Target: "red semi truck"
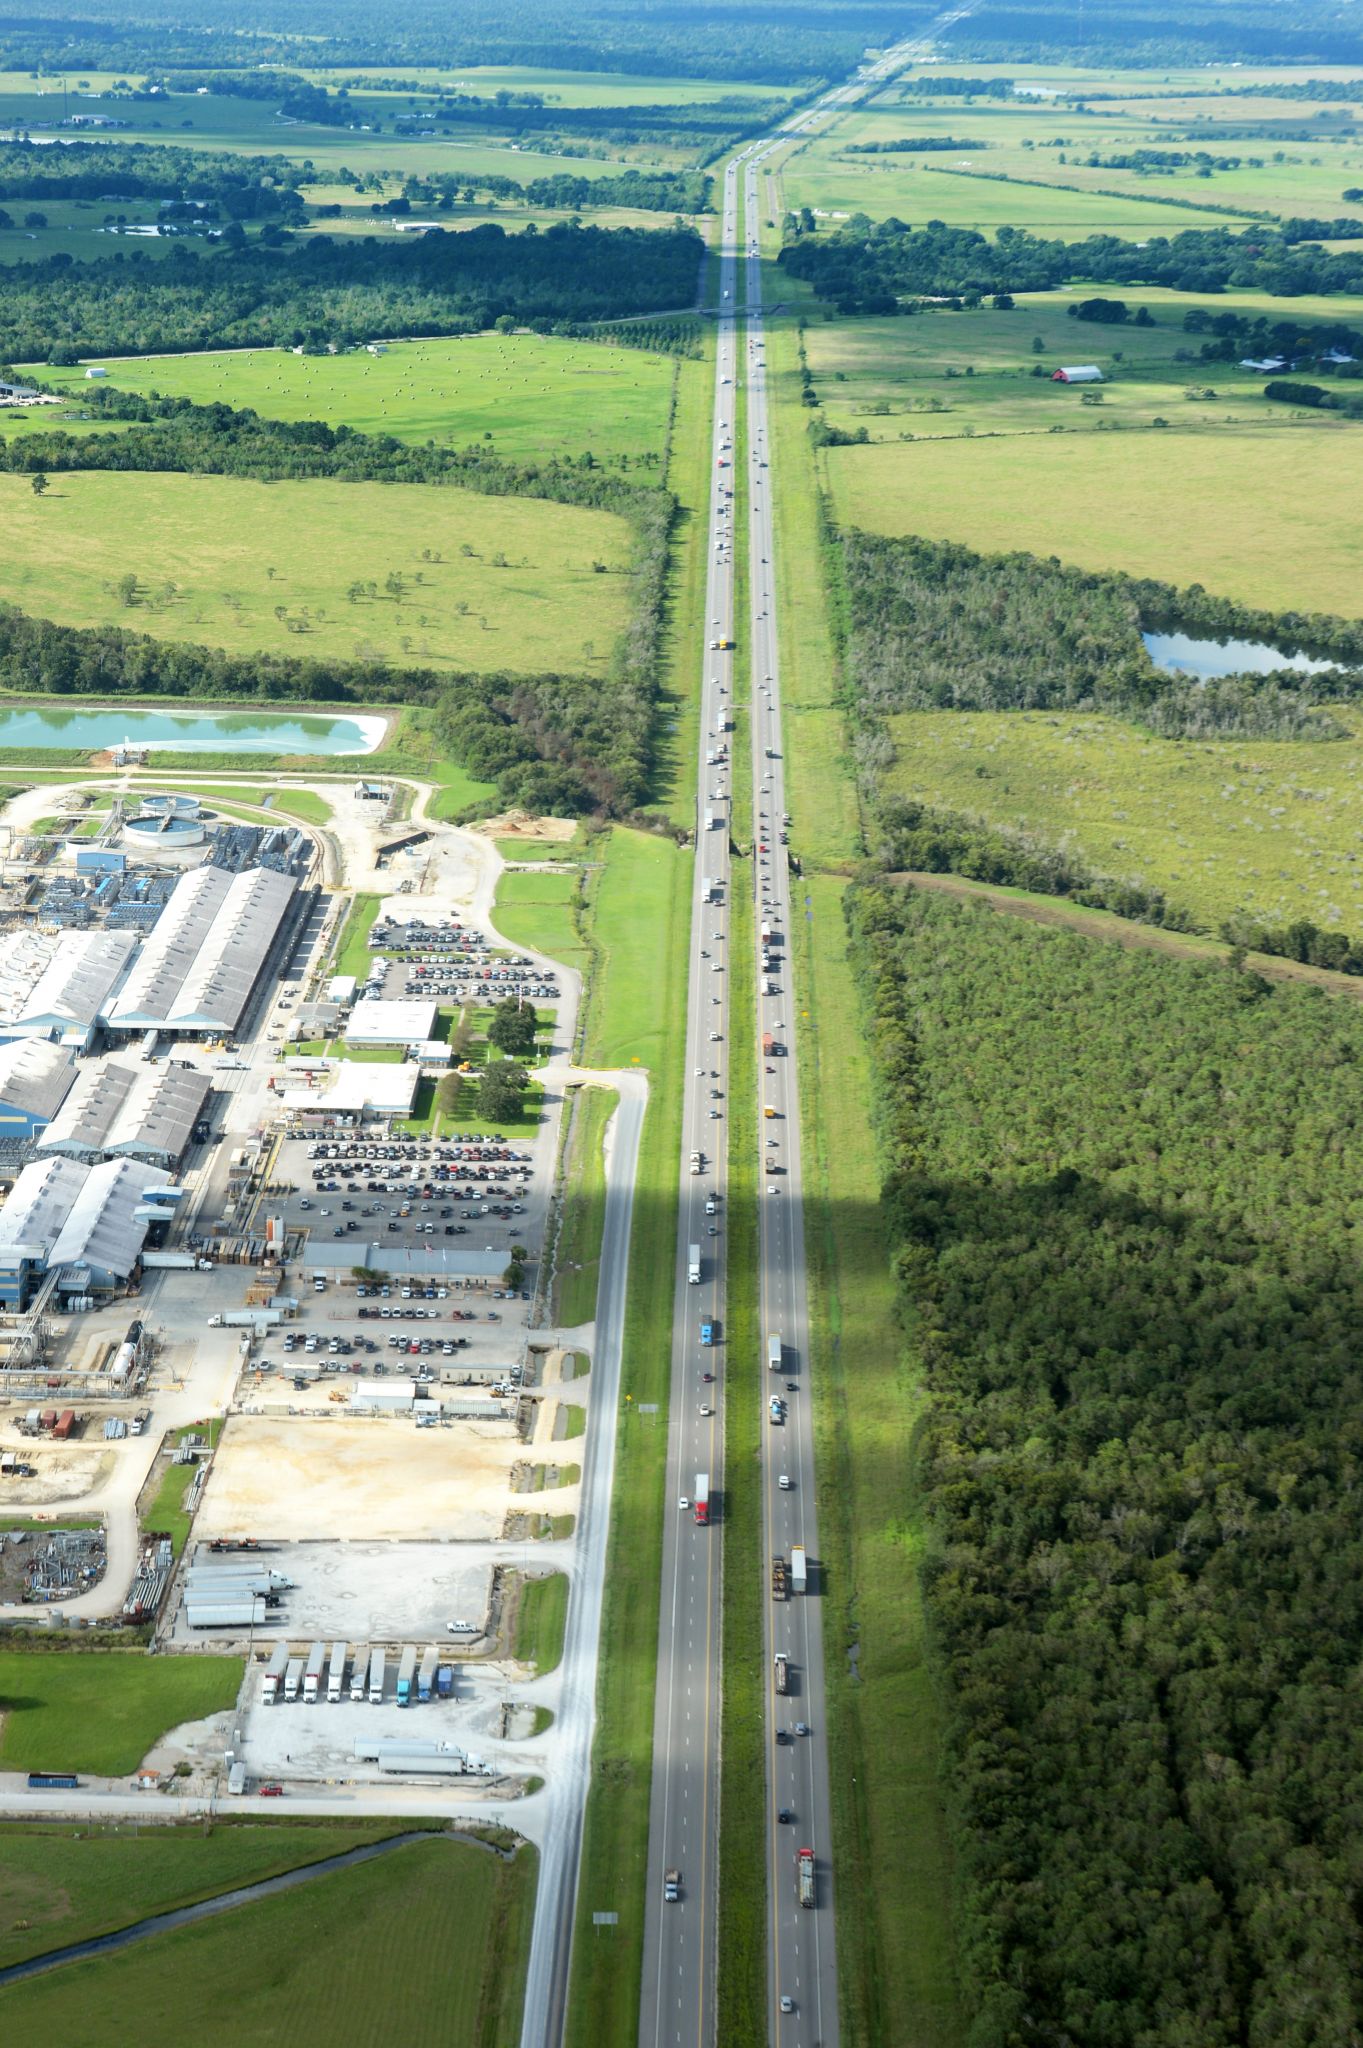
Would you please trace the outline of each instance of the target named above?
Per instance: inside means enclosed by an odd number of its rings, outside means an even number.
[[[707,1526],[709,1522],[709,1474],[699,1472],[696,1477],[694,1496],[694,1515],[695,1523],[700,1526]]]

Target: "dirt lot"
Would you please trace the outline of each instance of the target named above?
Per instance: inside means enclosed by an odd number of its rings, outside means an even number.
[[[308,1543],[273,1546],[257,1560],[292,1581],[270,1618],[253,1631],[257,1643],[283,1638],[305,1649],[311,1640],[393,1644],[438,1642],[451,1659],[457,1649],[466,1656],[487,1647],[481,1633],[487,1622],[492,1600],[493,1556],[490,1547],[421,1543]],[[170,1637],[176,1643],[212,1641],[188,1628],[182,1602],[175,1611]],[[472,1621],[476,1633],[452,1639],[445,1625],[450,1618]],[[397,1676],[394,1658],[387,1678],[390,1692]]]
[[[498,1535],[510,1500],[509,1469],[525,1451],[512,1426],[503,1423],[459,1422],[440,1429],[418,1430],[410,1418],[329,1422],[234,1415],[227,1424],[196,1524],[198,1537],[250,1534],[285,1542],[343,1538],[351,1541],[491,1538]]]
[[[0,1483],[0,1511],[20,1511],[58,1501],[67,1503],[98,1491],[115,1468],[115,1453],[100,1439],[97,1445],[53,1447],[19,1436],[16,1430],[6,1430],[0,1425],[0,1439],[6,1449],[13,1449],[22,1460],[35,1468],[34,1478],[5,1477]]]

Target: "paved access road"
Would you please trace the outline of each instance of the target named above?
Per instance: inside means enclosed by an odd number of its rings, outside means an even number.
[[[724,1479],[722,1441],[727,1173],[730,846],[732,771],[730,756],[734,623],[734,448],[739,367],[737,326],[738,170],[731,163],[723,181],[719,254],[719,306],[705,630],[702,654],[698,795],[671,1386],[640,2042],[688,2044],[714,2039],[720,1704],[720,1557]],[[663,1901],[664,1873],[678,1870],[681,1891],[675,1904]],[[711,1502],[708,1522],[696,1520],[707,1481]]]

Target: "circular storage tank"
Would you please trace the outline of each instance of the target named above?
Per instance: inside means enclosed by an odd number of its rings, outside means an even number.
[[[142,801],[142,808],[145,813],[157,815],[196,818],[200,815],[200,800],[191,793],[165,793],[147,796]]]
[[[151,856],[162,856],[201,845],[205,838],[205,826],[199,818],[160,813],[143,813],[126,821],[123,830],[125,842]]]

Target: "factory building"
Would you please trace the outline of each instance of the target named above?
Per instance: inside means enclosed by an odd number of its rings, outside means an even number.
[[[180,1164],[212,1088],[208,1076],[176,1062],[152,1066],[111,1059],[82,1068],[67,1098],[39,1141],[39,1150],[88,1163],[119,1156],[172,1170]]]
[[[16,1039],[0,1045],[0,1139],[28,1142],[45,1130],[57,1113],[72,1086],[76,1070],[72,1052],[45,1039]]]
[[[0,1305],[22,1308],[46,1272],[56,1271],[59,1291],[70,1298],[109,1293],[123,1285],[135,1266],[156,1219],[146,1198],[169,1186],[172,1178],[165,1170],[124,1159],[106,1161],[91,1167],[69,1159],[51,1156],[26,1165],[0,1211]]]
[[[151,1029],[172,1032],[215,1032],[230,1036],[236,1031],[292,901],[296,885],[293,878],[268,869],[249,868],[235,874],[207,865],[181,877],[108,1014],[109,1030],[136,1034]]]
[[[358,1122],[366,1118],[412,1117],[421,1076],[418,1066],[409,1062],[397,1063],[342,1061],[328,1068],[321,1060],[312,1063],[312,1071],[326,1074],[321,1087],[288,1087],[277,1092],[281,1107],[305,1124],[327,1123],[346,1118]]]
[[[47,1038],[78,1052],[88,1048],[124,980],[138,945],[138,935],[131,931],[108,929],[48,934],[19,929],[0,936],[0,1042],[21,1038]]]

